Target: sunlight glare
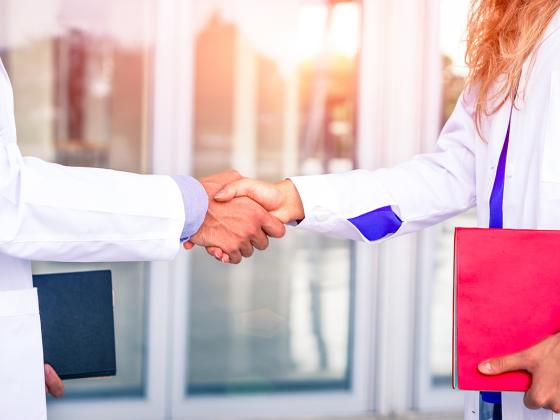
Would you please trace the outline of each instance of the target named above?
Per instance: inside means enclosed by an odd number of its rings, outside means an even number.
[[[360,9],[357,3],[352,2],[350,3],[340,3],[335,5],[332,14],[332,19],[329,34],[329,47],[333,54],[351,58],[355,57],[359,48],[360,22]]]
[[[327,11],[326,5],[318,4],[303,5],[299,13],[298,22],[298,57],[303,60],[307,59],[311,59],[320,54],[324,46],[324,41],[326,29]]]

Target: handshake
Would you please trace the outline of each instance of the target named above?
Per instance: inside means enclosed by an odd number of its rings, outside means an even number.
[[[184,243],[184,248],[190,250],[196,245],[205,247],[208,253],[224,263],[239,264],[243,257],[250,257],[256,249],[263,250],[268,247],[269,237],[280,238],[284,236],[286,223],[304,219],[304,209],[299,193],[291,181],[285,180],[275,184],[244,178],[237,171],[229,171],[199,179],[207,193],[209,200],[208,212],[202,225],[197,233]]]

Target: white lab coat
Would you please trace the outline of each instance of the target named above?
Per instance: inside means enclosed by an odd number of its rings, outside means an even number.
[[[173,258],[178,251],[185,218],[183,200],[179,188],[169,176],[138,175],[100,169],[70,168],[22,156],[17,146],[12,91],[6,72],[0,60],[0,417],[4,420],[46,420],[45,390],[40,323],[36,290],[32,286],[30,260],[67,261],[71,262],[164,260]]]
[[[394,168],[371,171],[360,170],[340,175],[324,175],[292,178],[302,198],[306,217],[298,228],[358,240],[368,241],[347,219],[390,205],[403,221],[401,228],[394,236],[416,231],[444,220],[476,206],[479,226],[489,227],[489,202],[500,154],[505,140],[511,105],[507,104],[496,114],[484,119],[482,129],[486,142],[478,136],[473,120],[474,93],[465,92],[459,101],[455,110],[443,130],[434,153],[419,156]],[[505,228],[560,229],[560,13],[551,24],[536,55],[534,68],[529,73],[530,61],[525,64],[519,108],[513,111],[507,160],[503,208]],[[503,393],[503,418],[509,420],[529,420],[560,419],[553,411],[543,410],[533,411],[525,408],[522,402],[523,393]],[[465,419],[478,420],[478,393],[466,393]]]

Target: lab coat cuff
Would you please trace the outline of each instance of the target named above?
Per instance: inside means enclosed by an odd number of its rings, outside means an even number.
[[[304,210],[305,218],[296,224],[291,224],[303,229],[307,228],[314,230],[318,228],[322,231],[328,231],[329,221],[332,221],[334,214],[332,207],[329,204],[328,194],[324,193],[329,190],[328,182],[325,176],[319,175],[317,176],[300,176],[288,178],[295,186],[300,196]]]
[[[362,171],[353,171],[348,173],[335,175],[333,174],[296,177],[289,178],[294,184],[299,193],[304,209],[305,217],[297,227],[299,229],[333,235],[349,239],[368,242],[379,239],[377,233],[374,239],[370,234],[366,235],[350,221],[384,209],[388,214],[390,209],[393,213],[395,221],[400,218],[400,213],[392,198],[376,181],[368,177],[368,188],[364,189],[364,182],[363,178],[366,173]],[[380,237],[383,239],[394,234],[395,228]],[[380,220],[368,220],[368,223],[378,223]],[[381,226],[376,226],[377,230],[381,230]],[[398,224],[402,224],[401,219]]]
[[[189,176],[173,176],[172,178],[177,184],[181,192],[183,200],[185,215],[185,220],[183,229],[180,240],[183,242],[187,240],[199,230],[205,218],[208,208],[208,196],[204,188],[200,182],[194,178]]]

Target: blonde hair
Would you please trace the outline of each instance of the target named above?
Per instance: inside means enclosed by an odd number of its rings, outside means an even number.
[[[475,109],[475,118],[477,129],[480,134],[480,127],[483,116],[489,116],[499,111],[508,99],[514,100],[522,73],[523,64],[537,47],[547,28],[560,6],[560,0],[473,0],[468,21],[466,61],[469,68],[467,83],[468,88],[476,87],[478,92]],[[494,86],[500,77],[500,84],[496,87]]]

